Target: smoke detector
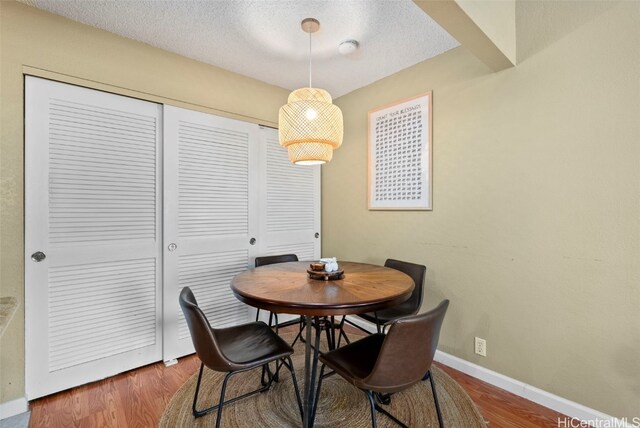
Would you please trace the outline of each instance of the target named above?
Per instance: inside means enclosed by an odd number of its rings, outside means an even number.
[[[357,50],[359,46],[359,42],[355,40],[351,39],[343,41],[339,44],[338,49],[339,53],[346,56],[351,54]]]

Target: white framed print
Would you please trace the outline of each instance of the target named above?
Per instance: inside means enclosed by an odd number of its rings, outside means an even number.
[[[432,210],[432,91],[368,111],[368,210]]]

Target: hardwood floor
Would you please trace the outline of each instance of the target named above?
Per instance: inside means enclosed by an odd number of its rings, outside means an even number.
[[[519,428],[540,427],[558,427],[558,419],[564,420],[567,416],[537,404],[477,379],[440,363],[434,363],[442,369],[462,386],[472,399],[491,428],[496,427],[515,427]]]
[[[193,355],[180,359],[177,365],[165,367],[163,363],[156,363],[109,378],[30,402],[31,412],[30,427],[100,427],[139,428],[156,427],[166,405],[177,390],[190,376],[197,372],[199,360]],[[490,427],[520,428],[539,427],[558,427],[558,418],[565,418],[563,415],[493,386],[446,366],[437,364],[464,388],[476,404]]]

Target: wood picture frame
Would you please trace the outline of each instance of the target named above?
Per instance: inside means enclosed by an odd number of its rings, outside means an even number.
[[[425,93],[374,109],[368,112],[368,210],[432,210],[432,90]]]

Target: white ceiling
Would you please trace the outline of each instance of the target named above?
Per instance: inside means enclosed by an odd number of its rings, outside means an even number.
[[[410,0],[300,0],[296,1],[274,0],[245,0],[209,1],[175,0],[163,1],[121,0],[21,0],[25,3],[107,31],[288,89],[308,86],[308,35],[301,30],[300,23],[303,18],[314,17],[321,22],[321,30],[313,35],[313,86],[328,90],[335,98],[458,46],[458,42],[453,38]],[[339,55],[337,45],[345,39],[357,39],[361,48],[349,57]]]

